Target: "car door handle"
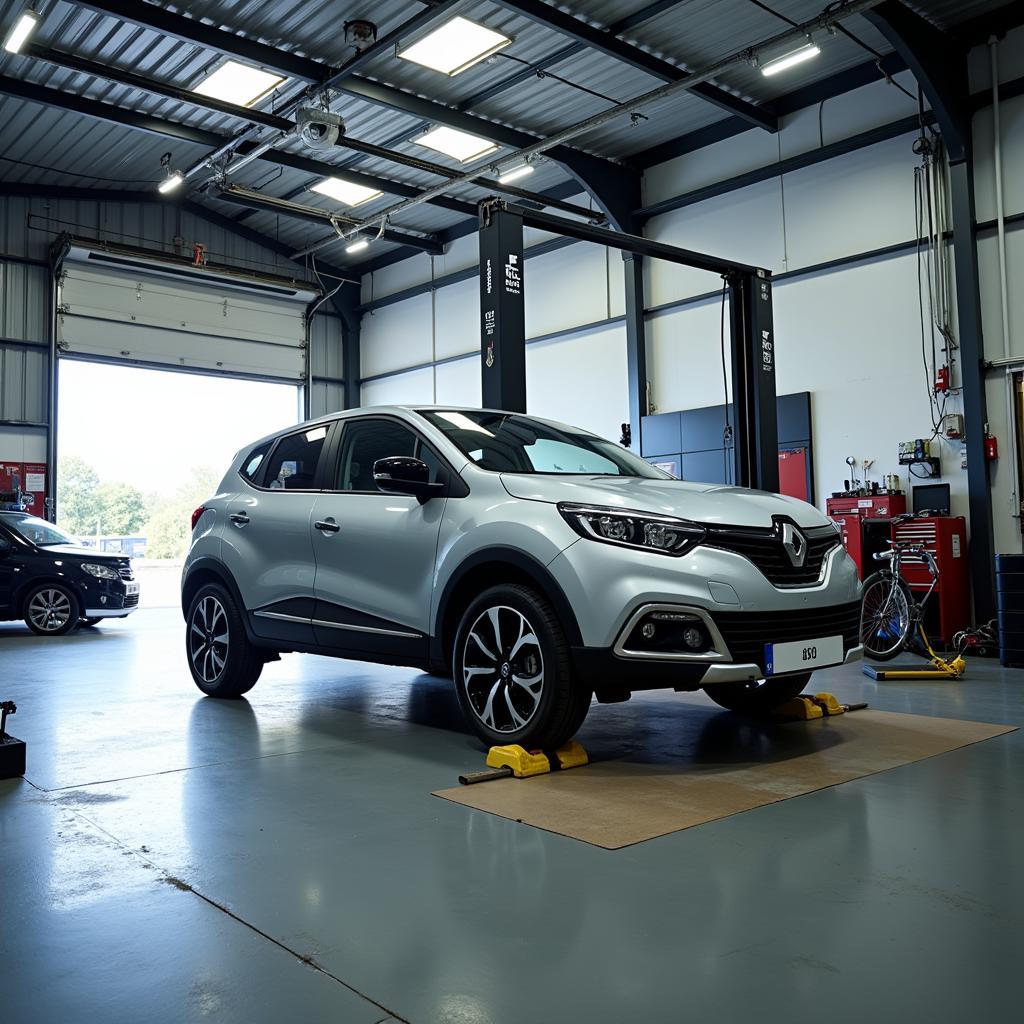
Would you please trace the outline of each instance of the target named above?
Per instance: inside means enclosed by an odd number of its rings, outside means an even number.
[[[237,528],[242,528],[250,523],[250,517],[244,512],[242,513],[233,513],[229,515],[229,519]]]
[[[316,521],[314,525],[317,530],[326,535],[338,533],[340,531],[340,527],[332,516],[324,520]]]

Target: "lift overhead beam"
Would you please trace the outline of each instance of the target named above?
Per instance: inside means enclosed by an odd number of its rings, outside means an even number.
[[[523,227],[529,226],[613,248],[642,257],[660,259],[722,275],[730,297],[730,344],[733,378],[735,480],[740,485],[771,491],[778,491],[778,433],[776,416],[775,349],[770,272],[764,269],[632,235],[574,221],[492,199],[480,204],[480,265],[482,393],[483,406],[525,412],[527,398],[525,368],[525,304],[523,262]]]

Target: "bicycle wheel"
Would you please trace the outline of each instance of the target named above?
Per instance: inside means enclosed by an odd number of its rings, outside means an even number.
[[[865,581],[863,589],[860,635],[865,655],[879,661],[891,660],[906,647],[912,628],[911,609],[913,605],[913,597],[908,586],[903,579],[883,570],[871,576]]]

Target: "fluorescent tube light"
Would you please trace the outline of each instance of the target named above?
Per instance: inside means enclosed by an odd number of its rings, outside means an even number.
[[[368,239],[364,238],[360,238],[347,246],[345,251],[349,254],[355,254],[363,251],[367,249],[370,243]]]
[[[26,9],[21,14],[8,34],[3,45],[6,51],[12,53],[19,53],[40,22],[40,15],[34,11]]]
[[[404,49],[396,47],[396,56],[451,76],[456,75],[510,44],[511,38],[460,16],[456,16],[435,30]]]
[[[158,186],[158,192],[165,194],[170,193],[178,188],[184,183],[185,179],[181,171],[169,171],[167,177]]]
[[[527,176],[533,173],[534,169],[533,165],[528,163],[519,165],[501,173],[498,178],[499,183],[503,184],[507,184]]]
[[[445,126],[438,126],[412,141],[416,144],[431,149],[449,156],[463,163],[468,163],[497,150],[498,146],[489,140]]]
[[[796,50],[769,61],[763,65],[761,69],[764,76],[769,77],[815,57],[820,54],[820,48],[812,42]]]
[[[241,106],[251,106],[262,99],[286,80],[284,76],[278,75],[259,68],[231,60],[220,65],[197,85],[193,91],[199,94]]]
[[[379,197],[384,193],[380,191],[348,181],[334,176],[325,178],[312,186],[312,191],[325,195],[347,206],[355,206]]]

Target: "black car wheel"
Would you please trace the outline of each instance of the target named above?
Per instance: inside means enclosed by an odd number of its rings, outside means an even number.
[[[810,672],[805,674],[745,682],[721,683],[704,688],[704,692],[716,703],[729,710],[754,715],[768,714],[782,704],[802,693],[811,677]]]
[[[79,603],[75,593],[63,584],[45,583],[35,587],[26,594],[23,610],[24,620],[31,630],[40,635],[62,635],[67,633],[79,624]]]
[[[220,698],[236,698],[253,688],[261,673],[264,662],[263,654],[249,642],[240,613],[229,593],[219,584],[208,584],[200,589],[192,599],[186,621],[186,652],[192,677],[199,689],[209,696]]]
[[[535,591],[521,585],[502,585],[488,589],[469,605],[462,617],[456,639],[452,665],[458,698],[467,721],[487,746],[518,744],[530,749],[554,750],[569,740],[582,723],[589,707],[592,692],[572,672],[569,647],[561,625],[549,603]]]

